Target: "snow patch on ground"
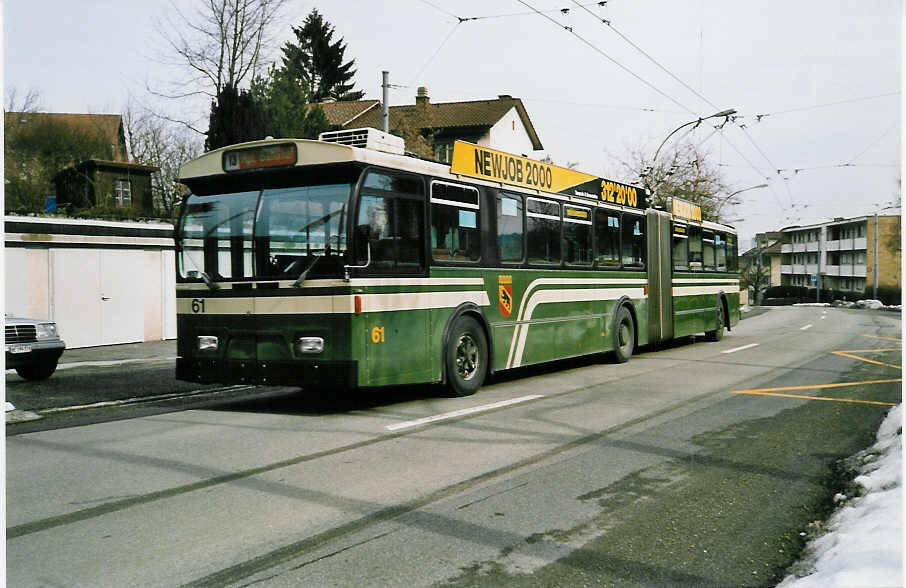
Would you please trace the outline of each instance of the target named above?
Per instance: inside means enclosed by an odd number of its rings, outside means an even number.
[[[890,411],[879,429],[875,445],[857,456],[863,462],[855,481],[866,490],[862,496],[842,502],[843,506],[828,521],[826,534],[810,541],[806,548],[804,560],[797,565],[808,574],[802,577],[788,576],[777,588],[836,588],[863,586],[878,587],[896,587],[904,585],[903,566],[902,446],[901,441],[902,404]]]

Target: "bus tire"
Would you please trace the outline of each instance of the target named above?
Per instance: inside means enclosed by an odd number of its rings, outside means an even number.
[[[614,354],[617,363],[624,363],[628,361],[634,352],[635,338],[635,325],[632,315],[625,305],[621,305],[616,312],[613,325],[612,334]]]
[[[725,326],[727,322],[724,313],[723,305],[719,299],[718,301],[716,311],[716,329],[714,330],[705,332],[706,341],[717,342],[722,340],[724,333]]]
[[[445,352],[446,384],[451,395],[460,397],[472,395],[480,388],[488,371],[488,343],[483,329],[476,319],[469,316],[460,316],[455,321],[451,329]]]

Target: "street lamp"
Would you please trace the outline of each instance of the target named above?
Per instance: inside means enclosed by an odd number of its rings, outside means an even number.
[[[714,213],[714,218],[719,220],[719,215],[722,208],[731,198],[737,194],[747,191],[751,190],[765,188],[770,186],[765,183],[735,191],[720,200],[717,208]]]

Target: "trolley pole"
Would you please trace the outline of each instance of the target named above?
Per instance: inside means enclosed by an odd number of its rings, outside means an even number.
[[[389,71],[383,70],[382,75],[382,129],[385,133],[389,133]]]

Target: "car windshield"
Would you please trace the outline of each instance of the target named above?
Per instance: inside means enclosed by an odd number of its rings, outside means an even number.
[[[239,191],[210,191],[188,194],[178,234],[178,265],[181,278],[211,281],[259,278],[295,279],[304,274],[314,276],[340,276],[346,253],[346,226],[349,198],[355,177],[348,169],[344,172],[297,175],[293,182],[281,181],[277,186],[249,186],[249,179],[245,180],[243,188],[259,188]]]

